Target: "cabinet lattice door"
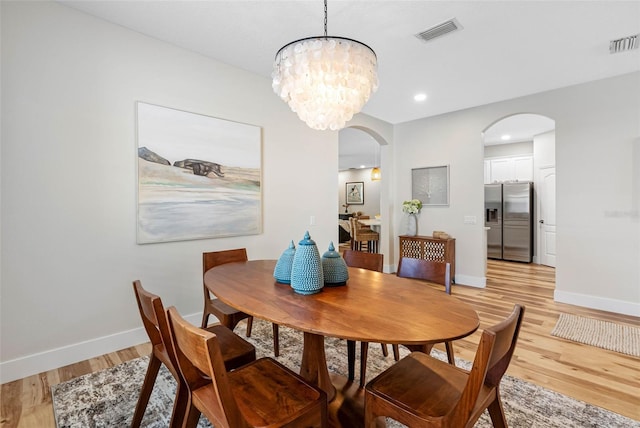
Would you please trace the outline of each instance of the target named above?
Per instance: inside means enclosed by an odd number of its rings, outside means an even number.
[[[439,261],[451,264],[451,281],[455,282],[455,238],[445,239],[439,239],[428,236],[412,236],[400,235],[399,240],[400,245],[399,247],[400,257],[414,258]]]

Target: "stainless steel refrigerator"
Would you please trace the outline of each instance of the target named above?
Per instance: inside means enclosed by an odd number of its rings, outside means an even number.
[[[510,182],[485,185],[485,226],[489,227],[487,238],[487,256],[490,258],[531,263],[533,254],[533,185],[529,182]]]
[[[494,259],[502,259],[503,254],[502,249],[502,183],[498,184],[489,184],[485,185],[485,226],[489,228],[487,234],[487,257]]]

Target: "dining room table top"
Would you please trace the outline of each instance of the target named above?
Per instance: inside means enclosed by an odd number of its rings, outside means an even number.
[[[371,219],[358,219],[358,222],[366,226],[380,226],[381,224],[381,219],[378,219],[375,218]]]
[[[346,285],[330,287],[326,286],[318,293],[310,295],[297,294],[289,285],[276,282],[273,276],[276,260],[252,260],[252,261],[223,264],[207,271],[204,276],[205,285],[220,300],[241,311],[262,319],[308,333],[359,341],[424,345],[463,338],[475,332],[479,326],[478,315],[472,306],[427,284],[423,281],[358,268],[348,267],[349,277]]]

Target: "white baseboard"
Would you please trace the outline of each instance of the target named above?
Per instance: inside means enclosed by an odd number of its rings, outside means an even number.
[[[479,288],[486,288],[486,277],[479,277],[467,275],[464,275],[456,273],[455,278],[455,284],[464,285]]]
[[[624,301],[602,297],[555,290],[554,295],[554,300],[558,302],[580,306],[611,312],[627,315],[636,316],[640,317],[640,303]]]
[[[72,364],[150,341],[143,327],[138,328],[62,347],[18,358],[0,363],[0,383],[5,383]],[[202,314],[197,313],[184,318],[195,325],[200,325]],[[212,323],[216,318],[210,318]]]
[[[459,274],[455,274],[455,284],[465,285],[478,288],[486,288],[486,277],[479,277]],[[383,273],[395,273],[397,268],[393,265],[385,265],[383,269]]]

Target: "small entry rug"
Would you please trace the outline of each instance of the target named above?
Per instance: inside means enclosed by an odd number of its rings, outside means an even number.
[[[148,363],[148,357],[141,357],[108,369],[85,375],[51,387],[56,426],[60,428],[94,428],[118,428],[130,426],[131,421]],[[505,375],[501,384],[501,394],[507,420],[510,428],[580,428],[585,427],[640,428],[640,422],[549,390],[517,378]],[[162,366],[143,419],[142,428],[167,428],[177,385],[166,367]],[[298,371],[302,350],[302,333],[286,327],[280,326],[280,356],[276,359],[294,371]],[[325,348],[328,367],[330,371],[346,376],[347,368],[346,341],[332,338],[325,338]],[[249,340],[256,348],[257,357],[273,356],[272,348],[271,325],[255,318],[252,336]],[[382,354],[380,346],[370,346],[367,366],[367,379],[371,379],[394,362],[392,355],[385,358]],[[492,424],[486,411],[474,427],[479,428],[491,428]],[[468,369],[471,365],[467,360],[455,359],[458,366]],[[434,349],[431,356],[444,360],[447,354]],[[197,428],[212,427],[206,419],[201,417]],[[245,323],[240,323],[235,332],[244,337]],[[388,420],[388,428],[399,428],[404,427],[395,421]],[[406,356],[409,352],[401,346],[401,356]],[[360,360],[356,355],[356,366]]]
[[[577,342],[638,357],[640,357],[640,328],[596,319],[561,313],[558,321],[551,333],[551,335]]]

